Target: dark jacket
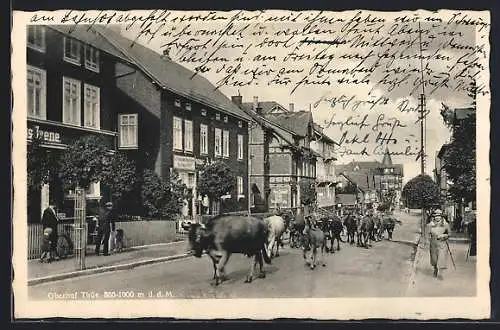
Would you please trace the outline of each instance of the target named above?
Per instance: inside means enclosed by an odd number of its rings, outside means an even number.
[[[99,216],[99,230],[101,230],[104,232],[114,231],[115,229],[115,223],[117,219],[117,214],[115,210],[114,209],[110,210],[102,209]]]
[[[57,229],[58,220],[54,211],[49,207],[44,210],[41,223],[42,223],[43,229],[48,228],[52,228],[53,232],[58,230]]]

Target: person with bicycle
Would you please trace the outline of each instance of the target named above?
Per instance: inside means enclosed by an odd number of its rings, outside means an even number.
[[[55,202],[51,201],[48,206],[44,211],[42,217],[42,221],[41,221],[44,232],[46,228],[50,228],[51,232],[48,238],[50,241],[50,246],[51,254],[54,260],[59,260],[59,257],[57,253],[58,228],[58,222],[59,220],[56,214],[55,207]]]
[[[116,213],[113,208],[112,202],[107,202],[104,209],[100,211],[99,220],[97,226],[97,232],[98,232],[96,245],[95,252],[96,256],[100,254],[100,249],[101,243],[103,246],[103,255],[109,255],[109,242],[111,231],[115,231]]]

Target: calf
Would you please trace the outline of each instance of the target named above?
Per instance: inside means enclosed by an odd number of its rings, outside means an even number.
[[[324,256],[324,252],[326,247],[326,242],[325,235],[322,230],[314,225],[308,220],[305,227],[304,232],[304,238],[303,257],[307,262],[307,257],[306,252],[311,250],[311,260],[312,261],[308,262],[311,269],[315,268],[317,260],[317,252],[318,248],[320,249],[322,266],[325,267],[326,265]]]

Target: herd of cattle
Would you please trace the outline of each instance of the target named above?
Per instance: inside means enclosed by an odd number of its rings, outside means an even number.
[[[215,286],[227,279],[225,267],[232,253],[240,253],[252,258],[250,264],[250,269],[245,282],[252,282],[257,264],[259,265],[259,272],[258,277],[264,278],[263,263],[271,264],[272,258],[279,256],[279,248],[283,246],[284,235],[288,232],[290,247],[303,249],[303,257],[313,270],[317,263],[317,251],[321,253],[321,266],[326,266],[324,252],[334,253],[334,242],[337,241],[337,250],[340,250],[340,241],[345,242],[342,238],[342,233],[347,233],[347,242],[358,246],[367,248],[371,246],[370,241],[381,241],[386,231],[390,241],[396,224],[401,222],[388,213],[376,215],[370,209],[364,216],[357,213],[349,213],[342,219],[336,215],[320,216],[316,213],[304,217],[300,214],[296,215],[290,212],[284,212],[279,215],[274,215],[261,219],[252,216],[230,215],[220,215],[212,218],[203,224],[195,223],[191,225],[188,236],[190,247],[194,256],[200,258],[205,251],[213,262]]]

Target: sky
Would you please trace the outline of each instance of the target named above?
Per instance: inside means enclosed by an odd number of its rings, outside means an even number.
[[[291,102],[296,110],[312,110],[314,121],[326,128],[325,133],[342,144],[337,155],[339,165],[355,160],[361,161],[382,160],[382,155],[357,156],[348,154],[345,148],[360,151],[364,146],[347,144],[341,140],[347,126],[332,125],[332,121],[338,123],[344,122],[349,116],[358,121],[367,115],[370,126],[359,129],[352,127],[347,134],[348,140],[356,133],[361,137],[370,133],[368,151],[376,147],[375,137],[379,132],[393,134],[399,143],[386,145],[390,151],[404,151],[407,144],[416,151],[419,147],[420,127],[417,112],[407,110],[416,109],[421,88],[418,84],[421,74],[420,68],[424,67],[424,80],[428,82],[426,86],[426,108],[428,112],[426,124],[426,173],[432,176],[436,153],[450,138],[450,130],[444,126],[440,113],[443,103],[452,108],[467,106],[472,102],[465,91],[451,89],[469,80],[455,77],[460,72],[483,75],[485,70],[478,64],[488,57],[476,49],[483,41],[470,25],[456,23],[461,18],[475,17],[451,12],[436,14],[425,12],[386,13],[351,12],[333,13],[303,12],[281,12],[267,12],[217,13],[212,15],[227,18],[208,22],[174,20],[161,25],[149,26],[149,32],[156,26],[157,35],[145,33],[137,39],[139,32],[145,32],[138,24],[128,29],[122,27],[122,34],[160,53],[169,46],[171,59],[192,70],[201,64],[182,61],[191,53],[202,59],[215,52],[216,57],[228,59],[223,71],[217,72],[220,62],[206,64],[211,70],[201,74],[216,85],[226,74],[225,69],[241,64],[242,68],[233,76],[245,82],[249,76],[242,73],[244,69],[273,69],[273,74],[259,76],[246,86],[220,86],[220,90],[229,97],[240,94],[245,102],[252,102],[254,95],[261,101],[275,101],[287,108]],[[293,91],[295,85],[315,66],[313,77],[326,62],[325,71],[329,69],[369,68],[375,66],[368,83],[350,84],[337,82],[342,77],[361,80],[367,73],[360,72],[354,75],[322,72],[321,78],[328,77],[329,84],[301,85]],[[405,182],[420,173],[420,162],[415,160],[415,156],[402,156],[392,155],[393,163],[404,164]],[[321,53],[331,54],[332,59],[283,61],[291,51],[306,56]],[[283,85],[269,83],[279,70],[304,70],[299,74],[290,74],[291,83]],[[381,38],[389,40],[392,44],[363,47],[354,47],[355,40],[373,41]],[[382,120],[393,123],[397,120],[401,126],[393,131],[390,126],[373,128],[381,114]],[[372,107],[365,102],[353,108],[355,100],[377,100],[380,96],[387,101]],[[411,77],[397,87],[382,83],[407,76]],[[257,55],[273,57],[277,60],[255,61]],[[343,98],[354,98],[351,103],[331,102]],[[187,13],[174,12],[168,17],[186,17]],[[270,45],[269,40],[282,41],[281,47]],[[191,50],[182,45],[205,46],[196,50]],[[444,81],[445,85],[435,89],[431,84]],[[420,61],[418,56],[422,44],[424,59]],[[299,42],[307,39],[331,43]],[[288,37],[292,30],[303,34]],[[292,47],[284,47],[286,39]],[[407,57],[390,59],[401,54]],[[243,56],[243,61],[237,62],[239,56]],[[376,150],[385,151],[385,145]],[[209,30],[217,34],[208,36]],[[265,40],[268,44],[257,46]],[[367,55],[365,61],[359,59]],[[295,22],[289,22],[295,16]]]

